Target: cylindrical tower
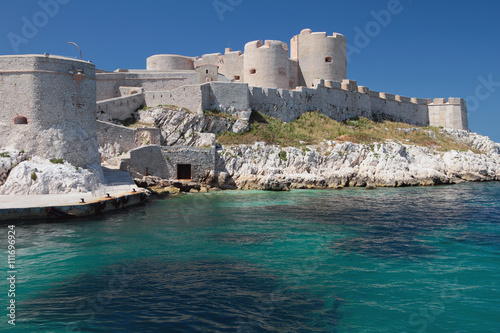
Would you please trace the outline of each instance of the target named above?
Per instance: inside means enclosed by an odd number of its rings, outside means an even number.
[[[263,46],[262,41],[255,41],[247,43],[244,50],[244,78],[245,82],[252,86],[263,87],[288,89],[290,84],[289,81],[289,50],[287,44],[280,41],[266,40]]]
[[[25,55],[23,56],[0,56],[0,145],[26,151],[31,154],[47,158],[62,158],[75,166],[86,168],[94,164],[100,165],[97,139],[95,66],[88,62],[47,55]]]
[[[153,55],[147,59],[147,70],[166,71],[195,70],[193,58],[185,56],[165,54],[161,54],[159,55]]]
[[[346,39],[343,35],[335,33],[331,36],[327,36],[325,32],[314,33],[309,29],[303,29],[300,34],[293,37],[291,41],[291,59],[298,61],[301,73],[299,79],[299,84],[308,87],[312,87],[315,79],[321,79],[340,82],[347,78],[346,49]]]

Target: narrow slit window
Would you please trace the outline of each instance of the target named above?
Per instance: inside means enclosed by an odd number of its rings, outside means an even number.
[[[256,74],[256,69],[250,69],[250,74]]]
[[[236,81],[240,80],[240,76],[234,76],[234,80]]]
[[[326,63],[333,63],[333,58],[331,57],[326,57],[325,60]]]

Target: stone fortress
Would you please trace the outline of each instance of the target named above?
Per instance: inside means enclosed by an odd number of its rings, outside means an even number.
[[[147,59],[147,70],[127,70],[119,69],[112,73],[99,71],[96,75],[98,107],[99,111],[111,112],[122,117],[128,116],[123,108],[125,104],[135,107],[139,98],[144,98],[144,103],[149,106],[164,105],[177,105],[196,112],[214,108],[245,118],[246,111],[253,110],[288,121],[295,119],[305,112],[315,110],[339,121],[358,116],[370,118],[395,120],[421,126],[428,125],[453,129],[468,129],[466,104],[462,98],[439,98],[429,99],[413,98],[370,90],[347,78],[346,49],[346,38],[340,34],[316,33],[307,28],[291,39],[290,51],[286,43],[279,41],[255,41],[245,44],[244,53],[227,48],[224,54],[207,54],[196,58],[174,55],[155,55]]]
[[[215,171],[215,148],[183,147],[159,147],[164,141],[158,128],[129,128],[115,124],[130,118],[142,106],[174,105],[202,115],[205,110],[214,109],[231,114],[239,122],[243,130],[248,123],[252,110],[289,122],[309,111],[317,111],[339,121],[358,116],[379,120],[395,120],[419,126],[428,125],[447,128],[468,130],[466,106],[464,100],[457,98],[419,99],[373,91],[347,79],[346,38],[340,34],[316,33],[306,29],[291,39],[290,46],[280,41],[255,41],[245,44],[244,53],[227,48],[224,55],[219,53],[193,57],[163,54],[147,58],[147,70],[119,69],[113,72],[98,70],[92,63],[48,55],[0,56],[0,146],[22,149],[32,154],[48,158],[62,158],[79,167],[87,167],[99,163],[98,147],[119,146],[117,153],[131,151],[130,157],[122,167],[136,174],[155,175],[168,179],[181,178],[201,179],[207,171]],[[140,151],[144,145],[156,145]]]

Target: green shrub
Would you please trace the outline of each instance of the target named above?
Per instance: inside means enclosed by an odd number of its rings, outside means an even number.
[[[50,162],[54,164],[63,164],[64,162],[62,158],[60,159],[59,159],[54,158],[50,159]]]
[[[287,155],[286,151],[281,151],[279,154],[279,158],[284,161],[287,161]]]
[[[35,181],[37,180],[37,176],[35,171],[34,170],[31,174],[31,178],[34,182]]]

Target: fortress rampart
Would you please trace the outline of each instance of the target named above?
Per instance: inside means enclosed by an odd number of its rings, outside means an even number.
[[[100,163],[98,151],[96,128],[96,93],[95,66],[91,63],[59,57],[39,55],[24,55],[22,56],[0,56],[0,141],[3,146],[23,150],[32,154],[48,158],[63,158],[75,166],[86,167],[95,163]]]
[[[457,129],[468,129],[466,106],[464,100],[457,98],[420,99],[374,91],[362,86],[358,86],[356,81],[346,80],[342,82],[333,81],[315,80],[313,88],[301,87],[294,90],[259,87],[250,86],[246,83],[218,82],[206,83],[202,85],[194,85],[184,86],[171,91],[159,91],[145,92],[145,101],[148,106],[167,105],[175,105],[184,107],[193,112],[201,113],[207,109],[217,109],[234,115],[238,117],[248,117],[248,110],[255,110],[267,115],[289,122],[300,117],[304,113],[310,111],[317,111],[335,120],[340,121],[358,116],[378,120],[389,120],[403,122],[422,127],[427,125]],[[122,116],[117,115],[117,119],[128,118],[136,108],[129,108]]]
[[[244,53],[226,48],[224,56],[220,53],[205,54],[200,59],[175,55],[159,55],[148,58],[148,70],[97,74],[98,100],[121,97],[120,87],[138,87],[144,90],[145,103],[149,106],[156,106],[161,104],[185,107],[194,112],[201,112],[206,109],[215,108],[235,114],[249,114],[241,111],[256,110],[286,121],[294,120],[305,112],[315,110],[339,121],[356,116],[368,117],[377,120],[393,120],[421,126],[429,125],[457,129],[468,129],[466,105],[464,101],[456,98],[444,99],[420,99],[374,91],[362,86],[358,86],[356,81],[347,80],[346,49],[346,40],[343,35],[334,33],[330,36],[323,32],[313,32],[309,29],[305,29],[291,39],[290,50],[285,42],[271,40],[250,42],[245,45]]]

